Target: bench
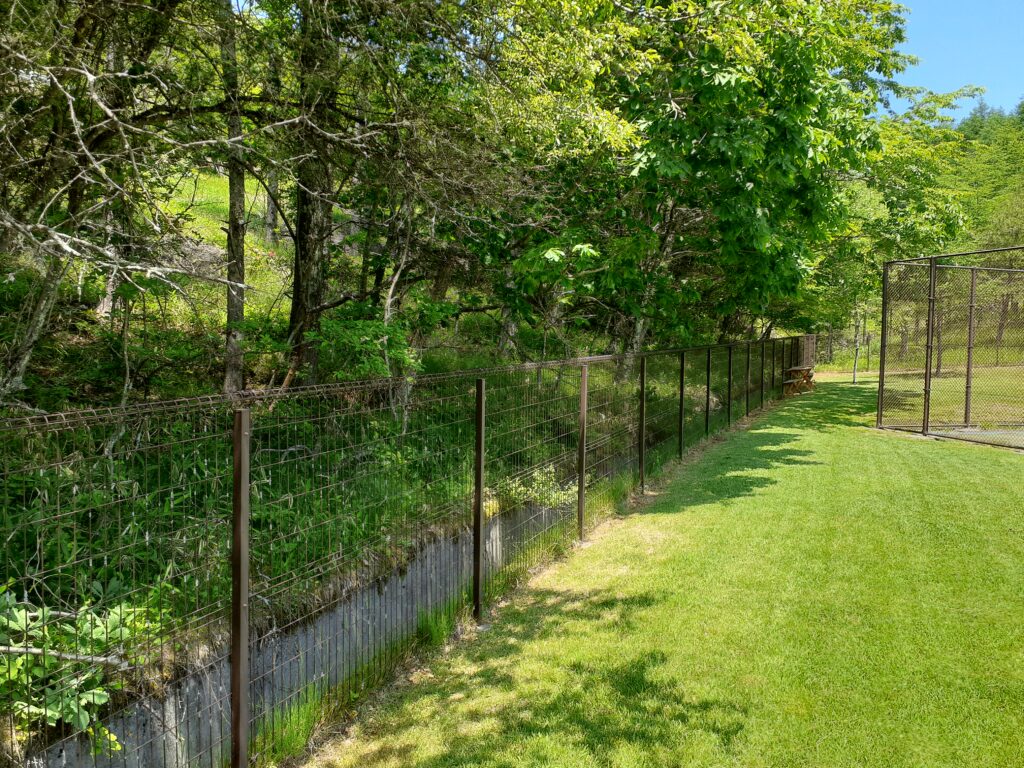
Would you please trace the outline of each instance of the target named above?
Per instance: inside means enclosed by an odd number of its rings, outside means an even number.
[[[784,381],[784,395],[793,395],[814,390],[813,371],[813,366],[799,366],[785,369],[786,377]]]

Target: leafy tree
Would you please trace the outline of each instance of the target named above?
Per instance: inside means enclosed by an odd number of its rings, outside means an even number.
[[[973,204],[946,175],[958,151],[981,160],[998,115],[979,114],[976,136],[968,141],[938,119],[944,104],[925,95],[903,116],[878,116],[904,64],[902,9],[889,0],[674,0],[628,3],[605,0],[355,0],[267,0],[241,5],[221,0],[166,0],[152,4],[15,0],[0,49],[2,257],[22,289],[6,292],[10,319],[0,323],[5,363],[0,400],[30,404],[182,394],[214,387],[209,371],[221,367],[221,387],[284,386],[369,372],[416,373],[422,349],[451,334],[488,352],[530,358],[738,337],[839,322],[877,288],[872,273],[881,257],[932,248],[957,236],[960,202],[972,220],[996,222],[996,212]],[[66,380],[60,397],[33,372],[32,353],[50,354],[72,335],[110,380],[98,388]],[[154,278],[168,289],[127,294],[120,285],[149,286]],[[210,338],[225,332],[224,352],[211,352]]]

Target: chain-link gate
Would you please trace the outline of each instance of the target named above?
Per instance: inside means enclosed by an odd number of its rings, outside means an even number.
[[[883,317],[877,426],[1024,449],[1024,269],[1016,267],[1024,253],[1023,246],[886,263],[883,275]],[[965,264],[985,258],[985,266]]]

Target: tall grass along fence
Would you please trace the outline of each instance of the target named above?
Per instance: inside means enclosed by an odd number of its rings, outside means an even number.
[[[452,374],[321,386],[9,420],[0,424],[4,557],[0,601],[0,736],[4,758],[10,765],[158,768],[268,764],[301,750],[316,722],[342,716],[368,688],[385,678],[412,644],[445,639],[461,615],[480,611],[527,570],[563,549],[624,503],[629,492],[665,461],[781,394],[787,368],[806,363],[803,337],[630,356],[608,356]]]
[[[883,272],[883,317],[877,426],[1024,449],[1024,268],[1023,247],[1018,247],[886,263]]]

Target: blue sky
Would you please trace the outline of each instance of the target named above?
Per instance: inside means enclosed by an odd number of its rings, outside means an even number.
[[[908,85],[924,86],[934,91],[947,92],[964,85],[975,85],[987,88],[983,99],[992,106],[1010,110],[1024,97],[1024,0],[903,0],[903,4],[909,8],[906,43],[902,50],[918,57],[921,64],[911,68],[900,77],[900,81]],[[968,104],[957,116],[962,117],[974,104]]]

